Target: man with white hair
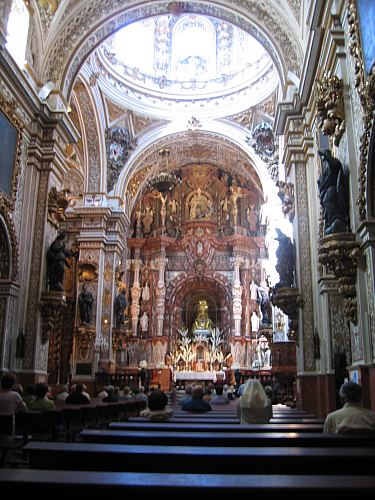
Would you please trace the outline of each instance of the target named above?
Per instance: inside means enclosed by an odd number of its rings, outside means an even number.
[[[362,405],[362,389],[360,385],[352,381],[345,382],[340,388],[339,396],[343,406],[341,409],[334,411],[327,415],[324,425],[323,433],[371,432],[375,432],[375,412],[365,408]]]

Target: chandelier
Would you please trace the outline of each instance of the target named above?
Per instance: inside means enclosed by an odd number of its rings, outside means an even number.
[[[159,154],[162,159],[162,171],[157,174],[150,182],[151,186],[159,191],[159,192],[164,193],[170,190],[175,186],[176,182],[176,178],[173,174],[168,172],[169,167],[169,163],[170,151],[168,148],[162,148],[159,150]]]

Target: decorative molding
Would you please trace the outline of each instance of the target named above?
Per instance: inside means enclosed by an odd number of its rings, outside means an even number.
[[[32,254],[30,262],[30,270],[28,302],[27,306],[25,331],[26,335],[26,351],[23,368],[26,369],[33,369],[33,365],[35,360],[35,345],[37,342],[37,337],[36,332],[38,328],[39,300],[40,296],[42,269],[46,269],[43,263],[45,253],[44,242],[44,238],[46,215],[47,206],[49,171],[46,169],[42,169],[39,175],[39,182],[37,188],[37,196],[34,221],[35,226],[32,245],[30,245]]]
[[[97,127],[95,113],[87,88],[82,84],[75,84],[75,92],[80,103],[80,107],[86,135],[87,145],[86,149],[87,153],[86,163],[88,183],[87,190],[89,192],[100,192],[101,167],[100,142],[97,131]]]
[[[350,330],[346,320],[345,309],[342,297],[336,294],[328,294],[329,321],[331,341],[331,364],[333,361],[334,353],[339,352],[343,349],[346,355],[347,364],[350,364],[352,356],[351,339]]]
[[[346,319],[357,326],[357,299],[356,286],[357,270],[360,254],[360,243],[355,240],[355,235],[351,233],[337,233],[322,237],[319,242],[319,262],[327,267],[330,272],[333,273],[339,284],[339,292],[344,296],[345,312]]]
[[[360,154],[358,170],[358,177],[359,193],[357,203],[359,210],[359,217],[361,221],[367,219],[367,203],[366,190],[367,180],[369,145],[369,139],[373,125],[375,104],[375,74],[374,70],[367,78],[366,76],[362,52],[360,32],[358,17],[357,4],[356,0],[350,0],[348,10],[348,27],[350,40],[349,47],[349,51],[354,61],[353,67],[355,75],[355,83],[363,110],[363,132],[360,141]]]
[[[296,207],[298,207],[298,221],[299,263],[299,282],[301,285],[301,298],[303,302],[302,317],[302,329],[303,339],[300,339],[300,345],[303,341],[303,367],[298,368],[307,371],[315,371],[314,344],[314,322],[313,299],[312,283],[311,258],[309,219],[309,204],[307,189],[307,180],[306,163],[298,160],[295,164],[296,175],[295,180]]]

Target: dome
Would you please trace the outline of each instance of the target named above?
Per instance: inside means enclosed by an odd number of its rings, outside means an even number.
[[[120,103],[137,110],[147,109],[147,113],[160,118],[169,118],[176,117],[176,113],[187,114],[197,113],[201,116],[216,118],[240,112],[261,101],[275,89],[279,82],[277,71],[270,56],[259,42],[243,30],[225,21],[201,15],[186,14],[181,16],[165,15],[152,17],[137,21],[122,28],[103,43],[96,53],[95,63],[101,75],[100,84]]]

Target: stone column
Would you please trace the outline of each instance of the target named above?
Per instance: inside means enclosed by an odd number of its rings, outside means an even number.
[[[242,296],[243,288],[240,281],[240,268],[241,258],[236,255],[234,265],[234,277],[232,290],[233,306],[234,330],[234,336],[241,336],[241,330],[242,308]]]
[[[131,313],[132,329],[132,334],[135,338],[137,335],[137,331],[140,309],[140,303],[139,303],[141,295],[141,288],[139,279],[139,275],[142,262],[140,259],[135,259],[132,261],[134,273],[134,278],[133,285],[131,288],[131,293],[132,303],[130,309]]]
[[[165,271],[167,260],[164,256],[162,256],[155,260],[155,263],[158,268],[159,273],[158,276],[158,281],[156,291],[156,336],[163,336],[163,326],[165,311],[165,296],[166,292],[165,283]]]

